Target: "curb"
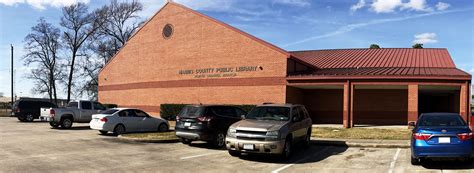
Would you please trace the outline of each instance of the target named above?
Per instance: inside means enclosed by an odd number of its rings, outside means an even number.
[[[410,145],[408,141],[404,143],[399,143],[401,142],[395,143],[383,143],[375,141],[369,141],[371,140],[361,142],[339,139],[330,140],[326,139],[320,139],[310,138],[314,141],[311,142],[315,145],[326,145],[333,146],[354,147],[358,147],[379,148],[410,148]],[[387,141],[386,139],[385,142]]]
[[[165,140],[151,139],[139,139],[135,138],[125,137],[121,135],[120,134],[117,138],[118,140],[126,142],[131,142],[148,143],[175,143],[179,142],[179,139],[169,139]]]

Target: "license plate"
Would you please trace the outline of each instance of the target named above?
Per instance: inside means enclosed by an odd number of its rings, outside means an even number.
[[[184,126],[188,127],[191,126],[191,122],[186,122],[185,121]]]
[[[244,150],[254,150],[254,145],[252,144],[244,144],[243,147]]]
[[[450,137],[439,137],[438,139],[438,143],[450,143]]]

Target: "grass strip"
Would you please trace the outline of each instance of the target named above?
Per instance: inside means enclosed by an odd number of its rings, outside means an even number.
[[[387,129],[365,128],[341,128],[319,127],[313,127],[312,133],[312,137],[321,138],[329,138],[352,139],[373,139],[396,140],[406,140],[410,139],[411,133],[411,129],[399,129],[401,128],[393,129]]]

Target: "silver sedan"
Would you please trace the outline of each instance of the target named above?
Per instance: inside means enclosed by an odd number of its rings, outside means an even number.
[[[142,110],[130,108],[113,108],[101,112],[97,114],[92,115],[92,119],[90,122],[90,128],[92,129],[99,130],[100,134],[105,134],[112,131],[114,135],[119,135],[124,133],[133,132],[148,132],[155,131],[164,132],[169,130],[169,122],[161,118],[156,117],[152,117]]]

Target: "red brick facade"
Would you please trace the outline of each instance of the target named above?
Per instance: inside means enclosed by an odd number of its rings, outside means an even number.
[[[133,107],[140,108],[154,115],[159,115],[161,104],[179,103],[184,104],[260,104],[265,102],[282,103],[295,103],[304,104],[310,113],[314,123],[343,124],[344,128],[360,124],[405,124],[411,121],[416,121],[420,113],[420,104],[425,109],[426,105],[420,103],[420,96],[427,93],[422,98],[451,98],[446,102],[438,102],[438,104],[449,104],[449,110],[458,111],[466,120],[469,113],[470,84],[471,76],[455,67],[446,49],[390,49],[370,50],[359,49],[288,52],[223,23],[173,2],[169,2],[138,30],[119,52],[102,70],[99,75],[99,101],[106,103],[115,103],[122,107]],[[162,33],[165,25],[169,25],[174,29],[171,37],[165,39]],[[420,54],[432,54],[437,56],[419,58]]]
[[[142,108],[154,115],[159,115],[159,105],[164,103],[221,104],[259,104],[266,102],[284,103],[286,90],[286,64],[288,56],[284,51],[235,29],[175,3],[168,3],[139,30],[101,72],[99,76],[99,100],[104,103],[114,103],[122,106]],[[171,24],[174,31],[171,38],[165,39],[162,35],[162,29],[167,24]],[[246,71],[236,72],[239,67],[258,67],[253,71]],[[187,70],[194,70],[194,74],[185,74]],[[232,68],[233,72],[223,72]],[[213,69],[211,72],[205,69]],[[221,72],[217,72],[219,68]]]

